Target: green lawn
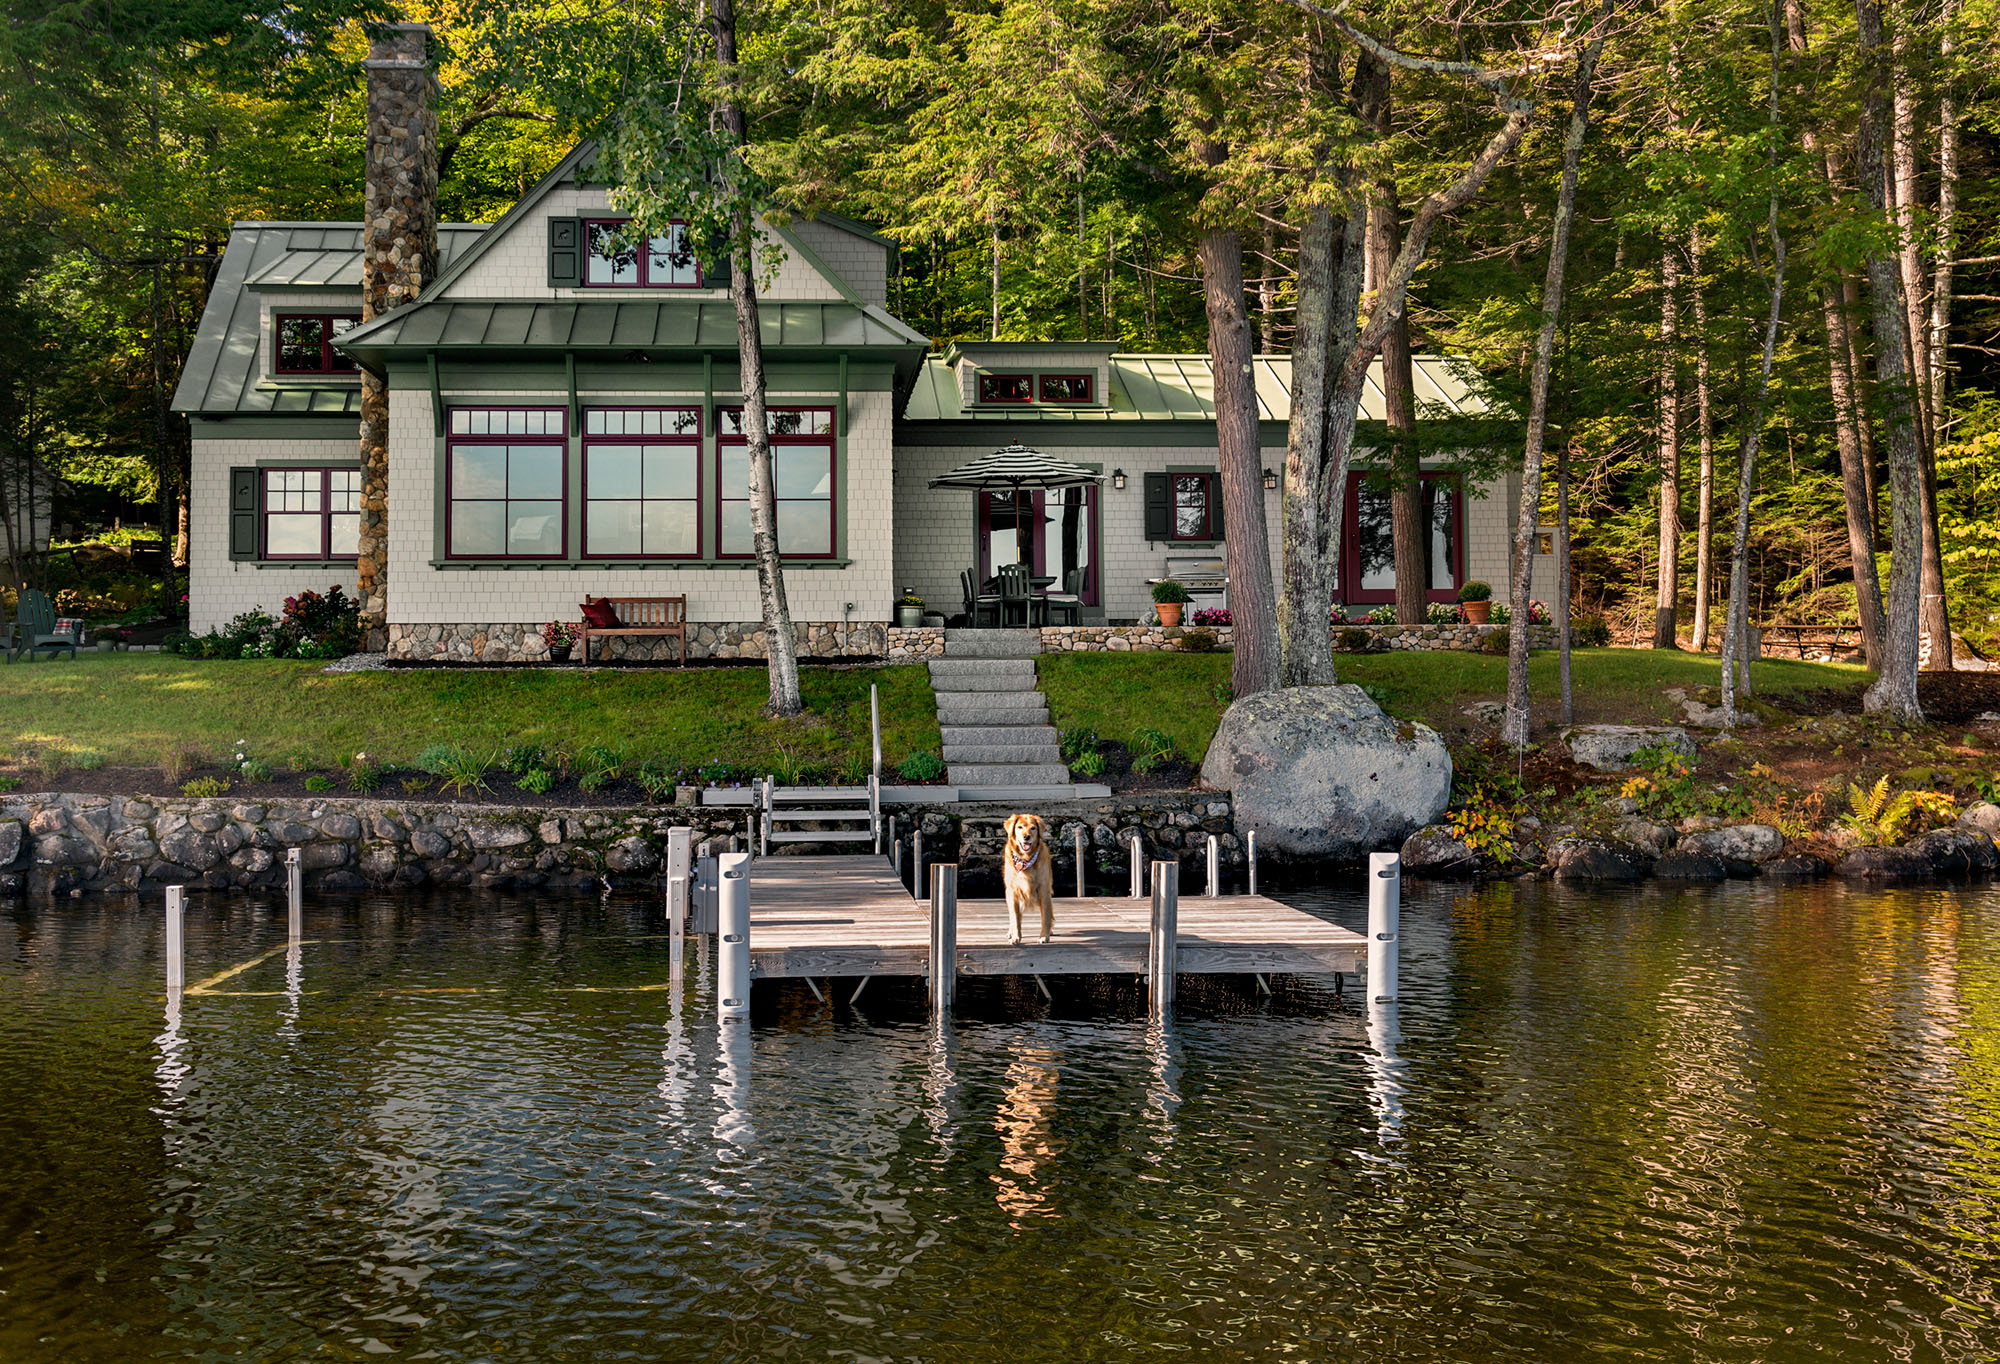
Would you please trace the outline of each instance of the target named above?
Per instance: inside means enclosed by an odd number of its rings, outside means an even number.
[[[445,671],[424,669],[325,675],[320,663],[287,661],[196,661],[168,655],[120,653],[0,668],[0,738],[18,764],[46,745],[96,749],[110,765],[157,766],[174,744],[190,744],[210,760],[226,759],[239,739],[266,763],[331,769],[359,749],[391,764],[409,763],[430,743],[454,743],[481,753],[529,741],[571,751],[586,743],[629,744],[633,758],[691,767],[716,759],[752,771],[767,770],[781,754],[829,768],[867,757],[869,746],[869,685],[881,690],[886,765],[941,743],[928,678],[920,666],[801,669],[806,718],[781,722],[760,718],[768,683],[759,669]]]
[[[1232,656],[1210,653],[1054,654],[1040,659],[1041,681],[1058,728],[1091,727],[1105,740],[1128,741],[1141,726],[1161,728],[1190,756],[1204,753],[1224,708]],[[1336,658],[1340,681],[1365,685],[1389,713],[1447,729],[1464,722],[1463,708],[1474,701],[1503,699],[1506,679],[1506,658],[1457,651],[1403,651]],[[1603,649],[1577,651],[1572,659],[1579,720],[1645,723],[1674,719],[1677,713],[1661,692],[1668,686],[1714,686],[1720,681],[1717,658],[1672,651]],[[1761,695],[1781,696],[1825,689],[1853,690],[1870,676],[1864,669],[1849,665],[1768,660],[1756,663],[1753,681]],[[1536,652],[1530,662],[1530,695],[1541,719],[1557,692],[1557,657],[1551,652]]]

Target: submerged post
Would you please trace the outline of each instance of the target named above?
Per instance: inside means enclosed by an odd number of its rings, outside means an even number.
[[[295,940],[302,936],[302,885],[303,879],[302,848],[294,846],[286,850],[286,870],[288,913],[288,937]]]
[[[1206,877],[1205,892],[1210,897],[1220,896],[1221,892],[1220,882],[1221,850],[1218,836],[1211,833],[1207,839]]]
[[[933,868],[930,914],[930,989],[933,1012],[940,1017],[948,1017],[952,1010],[955,997],[957,910],[957,865],[941,863]]]
[[[1372,1002],[1392,1002],[1398,999],[1400,892],[1400,855],[1396,853],[1371,853],[1369,860],[1367,995]]]
[[[717,1016],[720,1023],[747,1021],[749,1014],[751,978],[750,943],[749,854],[729,853],[720,858],[720,881],[718,919],[718,949]]]
[[[1154,865],[1149,944],[1149,1012],[1154,1020],[1163,1020],[1171,1015],[1177,975],[1178,861],[1161,860]]]
[[[1247,893],[1251,895],[1258,894],[1256,830],[1252,829],[1247,834]]]
[[[1086,898],[1086,835],[1084,827],[1079,823],[1074,832],[1076,898]]]
[[[166,988],[170,997],[177,997],[184,988],[184,911],[186,891],[184,886],[168,886],[165,895],[165,924]]]
[[[1128,898],[1139,899],[1144,897],[1144,870],[1142,840],[1139,831],[1133,830],[1131,841],[1130,868],[1131,883]]]

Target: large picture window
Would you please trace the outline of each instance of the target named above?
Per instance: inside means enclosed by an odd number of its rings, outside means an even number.
[[[1349,479],[1345,508],[1345,546],[1341,575],[1342,594],[1348,602],[1389,602],[1395,599],[1396,578],[1390,489],[1383,479],[1355,473]],[[1428,540],[1425,568],[1427,600],[1453,602],[1463,581],[1463,499],[1460,475],[1449,472],[1427,472],[1422,475],[1422,505]]]
[[[447,449],[447,556],[453,558],[562,558],[566,552],[564,494],[566,475],[566,412],[560,408],[456,408],[451,411]]]
[[[697,558],[701,551],[699,412],[698,408],[591,408],[584,413],[584,556],[590,557],[647,558]]]
[[[832,558],[836,549],[835,500],[836,474],[833,412],[827,408],[770,408],[766,415],[772,450],[779,551],[787,558]],[[719,558],[747,557],[753,553],[748,494],[749,462],[740,409],[724,409],[719,413],[717,542]]]
[[[357,556],[361,474],[359,468],[277,468],[261,470],[261,557],[274,560],[314,560],[351,559]]]
[[[588,220],[584,224],[585,255],[583,281],[587,287],[694,288],[702,285],[702,271],[684,224],[674,223],[666,233],[641,241],[625,236],[627,219]]]
[[[360,324],[359,312],[333,312],[329,313],[282,313],[274,315],[273,326],[276,344],[276,372],[282,375],[306,375],[319,374],[352,375],[359,372],[356,362],[336,349],[333,342]]]

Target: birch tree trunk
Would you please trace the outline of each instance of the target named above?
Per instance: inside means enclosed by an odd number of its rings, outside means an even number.
[[[1843,270],[1841,280],[1841,310],[1847,336],[1853,409],[1856,415],[1856,434],[1861,456],[1863,476],[1866,493],[1871,545],[1877,550],[1888,548],[1882,527],[1881,488],[1881,456],[1872,420],[1872,384],[1868,372],[1865,329],[1858,320],[1866,315],[1858,282],[1852,274]],[[1829,158],[1829,181],[1838,189],[1839,181]]]
[[[1652,645],[1659,649],[1676,649],[1680,516],[1678,343],[1679,263],[1673,242],[1664,242],[1661,266],[1662,295],[1660,337],[1661,350],[1659,375],[1660,467],[1656,611]]]
[[[1507,697],[1501,730],[1502,741],[1519,749],[1527,745],[1530,735],[1528,664],[1532,636],[1531,597],[1535,539],[1539,524],[1542,495],[1542,455],[1555,336],[1563,302],[1568,245],[1573,220],[1581,154],[1587,132],[1594,77],[1613,5],[1607,0],[1590,43],[1580,57],[1573,89],[1573,104],[1564,146],[1563,168],[1553,226],[1532,375],[1520,496],[1513,542]]]
[[[766,649],[768,684],[768,714],[793,717],[803,711],[794,633],[788,605],[777,534],[774,483],[758,296],[755,279],[754,225],[748,203],[738,192],[731,212],[733,264],[730,292],[737,328],[743,405],[742,420],[748,463],[748,502]],[[747,124],[739,102],[735,0],[712,0],[710,21],[718,70],[718,118],[740,153],[747,151]]]
[[[1698,440],[1698,486],[1696,576],[1692,645],[1696,652],[1705,651],[1710,629],[1710,608],[1713,595],[1713,535],[1714,433],[1711,400],[1706,301],[1701,266],[1701,245],[1698,233],[1691,233],[1688,246],[1691,277],[1689,283],[1696,334],[1696,401]]]
[[[1896,260],[1877,250],[1866,258],[1878,382],[1888,445],[1891,524],[1891,575],[1885,606],[1886,628],[1882,663],[1877,680],[1864,695],[1864,709],[1914,722],[1922,718],[1917,683],[1922,557],[1922,451],[1909,376],[1904,369],[1906,316],[1900,299]],[[1857,178],[1877,215],[1888,213],[1884,160],[1891,123],[1884,91],[1886,57],[1879,0],[1855,0],[1864,89],[1856,136]]]
[[[1949,377],[1949,333],[1957,231],[1959,160],[1958,109],[1952,69],[1959,5],[1957,0],[1945,0],[1940,19],[1940,55],[1944,69],[1940,99],[1938,170],[1939,184],[1934,242],[1934,268],[1930,321],[1930,373],[1929,394],[1932,406],[1931,424],[1941,442],[1945,428]]]
[[[1241,237],[1235,228],[1210,227],[1201,232],[1198,247],[1208,328],[1218,445],[1218,464],[1227,531],[1224,549],[1233,625],[1232,686],[1238,699],[1278,686],[1280,673],[1274,584],[1271,573],[1249,322],[1246,310]],[[1212,145],[1203,153],[1211,165],[1220,162],[1222,150]]]

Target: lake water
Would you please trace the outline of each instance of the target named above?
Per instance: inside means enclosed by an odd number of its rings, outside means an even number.
[[[297,965],[286,961],[282,906],[220,896],[190,903],[188,981],[276,952],[184,1001],[177,1028],[164,1024],[157,912],[89,901],[0,910],[0,1361],[369,1359],[599,1361],[1643,1360],[1993,1360],[2000,1346],[2000,890],[1962,886],[1889,891],[1734,884],[1707,890],[1409,889],[1399,1011],[1376,1019],[1324,979],[1285,982],[1265,1001],[1244,980],[1187,984],[1176,1025],[1152,1030],[1129,981],[1056,982],[1056,999],[970,982],[956,1027],[934,1032],[913,989],[876,981],[855,1008],[821,1009],[799,984],[760,1000],[758,1022],[721,1045],[704,995],[676,1013],[662,981],[666,947],[651,903],[437,896],[314,900]],[[1286,897],[1359,928],[1362,904],[1339,891]]]

